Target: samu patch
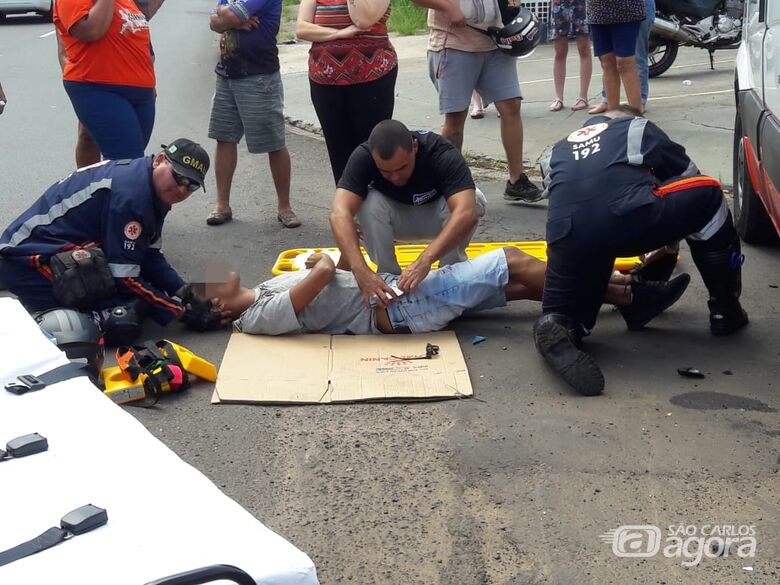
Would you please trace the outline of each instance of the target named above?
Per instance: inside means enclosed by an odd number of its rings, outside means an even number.
[[[599,124],[590,125],[573,132],[567,137],[567,141],[571,143],[579,143],[584,142],[598,135],[608,128],[608,123],[597,123]]]
[[[130,221],[125,225],[124,230],[124,236],[129,240],[135,241],[141,236],[143,229],[141,224],[137,221]]]

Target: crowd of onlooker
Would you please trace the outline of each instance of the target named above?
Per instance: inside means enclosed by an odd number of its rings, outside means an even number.
[[[53,14],[65,89],[79,120],[75,158],[79,168],[106,159],[136,158],[142,156],[150,138],[155,118],[155,74],[149,22],[165,0],[56,0]],[[249,153],[267,153],[278,202],[278,219],[285,228],[301,225],[290,204],[291,159],[285,145],[282,86],[276,41],[281,19],[281,0],[219,0],[210,17],[210,28],[222,36],[208,135],[215,140],[216,205],[206,220],[210,226],[231,221],[230,192],[238,157],[237,143],[244,137]],[[311,42],[309,68],[311,98],[325,138],[333,176],[336,185],[353,150],[367,139],[372,127],[393,115],[398,59],[387,32],[391,0],[301,0],[296,25],[297,38]],[[441,135],[461,149],[466,117],[482,118],[484,109],[492,103],[500,119],[500,132],[509,174],[503,197],[511,201],[537,201],[542,193],[527,177],[523,167],[522,94],[515,60],[498,49],[483,23],[467,20],[459,2],[452,0],[415,0],[416,4],[429,9],[428,70],[439,97],[439,110],[444,117]],[[622,84],[629,105],[643,112],[648,96],[647,55],[650,29],[655,9],[654,0],[551,0],[547,38],[554,46],[552,113],[567,107],[564,91],[568,49],[573,39],[579,55],[579,88],[570,110],[597,114],[619,104]],[[589,90],[592,73],[592,52],[599,59],[604,76],[600,102],[590,107]],[[498,0],[502,15],[517,0]],[[6,99],[0,88],[0,114]]]

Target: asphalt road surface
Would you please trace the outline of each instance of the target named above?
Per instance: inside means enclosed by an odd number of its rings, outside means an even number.
[[[397,584],[693,584],[780,583],[780,434],[778,380],[780,280],[778,248],[746,248],[743,300],[752,324],[734,337],[716,339],[708,333],[705,291],[697,274],[683,299],[642,333],[627,333],[619,315],[606,308],[587,346],[603,366],[607,383],[604,397],[579,398],[554,377],[535,352],[530,329],[540,307],[530,302],[460,320],[454,327],[462,345],[476,394],[474,399],[416,404],[369,404],[295,407],[211,406],[211,385],[201,382],[183,394],[167,396],[152,410],[128,408],[148,429],[257,517],[313,557],[322,583]],[[197,281],[207,260],[228,261],[250,285],[269,276],[274,257],[283,249],[333,244],[326,216],[332,192],[324,143],[315,137],[290,132],[288,142],[293,162],[293,205],[304,223],[298,230],[283,230],[276,220],[273,190],[265,156],[249,156],[242,146],[233,197],[234,222],[215,229],[204,225],[214,194],[213,172],[207,188],[173,210],[166,225],[164,248],[169,259],[187,277]],[[0,217],[4,226],[50,185],[71,170],[76,121],[59,81],[51,25],[29,16],[0,23],[0,76],[10,102],[0,120]],[[187,135],[214,151],[206,133],[217,41],[206,25],[209,1],[169,0],[152,23],[159,80],[158,118],[149,153],[161,142]],[[504,204],[501,177],[478,174],[490,206],[475,241],[501,241],[543,238],[544,207]],[[163,332],[150,324],[146,337],[167,337],[218,363],[230,333],[193,334],[175,324]],[[719,535],[713,526],[751,530],[757,545],[714,557],[707,542],[687,539],[684,557],[669,536]],[[643,553],[660,535],[660,549],[654,556],[621,558],[599,535],[630,524],[646,528],[618,531],[614,547],[621,553]],[[706,374],[702,380],[681,378],[676,369],[693,366]],[[177,497],[157,484],[148,488],[155,498]],[[680,269],[696,271],[686,249]],[[290,369],[307,368],[290,354]],[[476,333],[488,339],[477,346],[469,342]]]

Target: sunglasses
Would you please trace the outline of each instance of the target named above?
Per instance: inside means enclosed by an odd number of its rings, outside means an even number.
[[[190,193],[197,191],[200,187],[200,184],[189,178],[181,174],[176,171],[171,163],[171,170],[173,178],[177,185],[187,187]],[[170,159],[167,159],[169,162],[170,164]]]

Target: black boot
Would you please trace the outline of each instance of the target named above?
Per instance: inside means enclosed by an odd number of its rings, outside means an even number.
[[[141,335],[142,323],[148,312],[148,305],[140,299],[134,299],[126,304],[118,306],[104,312],[103,330],[106,345],[111,347],[128,346],[132,345]]]
[[[533,327],[534,340],[537,348],[547,362],[565,381],[582,395],[587,396],[594,396],[602,393],[604,389],[604,377],[598,365],[592,357],[579,349],[581,334],[581,326],[568,317],[558,314],[546,314],[537,320]]]
[[[640,330],[653,319],[675,303],[685,291],[690,281],[690,275],[684,273],[667,282],[635,282],[631,284],[632,296],[632,303],[618,308],[624,319],[629,330]]]
[[[748,324],[748,316],[739,302],[741,291],[741,267],[743,260],[739,238],[735,234],[727,246],[712,250],[708,248],[709,241],[689,241],[693,259],[709,292],[710,328],[712,335],[729,335]]]

